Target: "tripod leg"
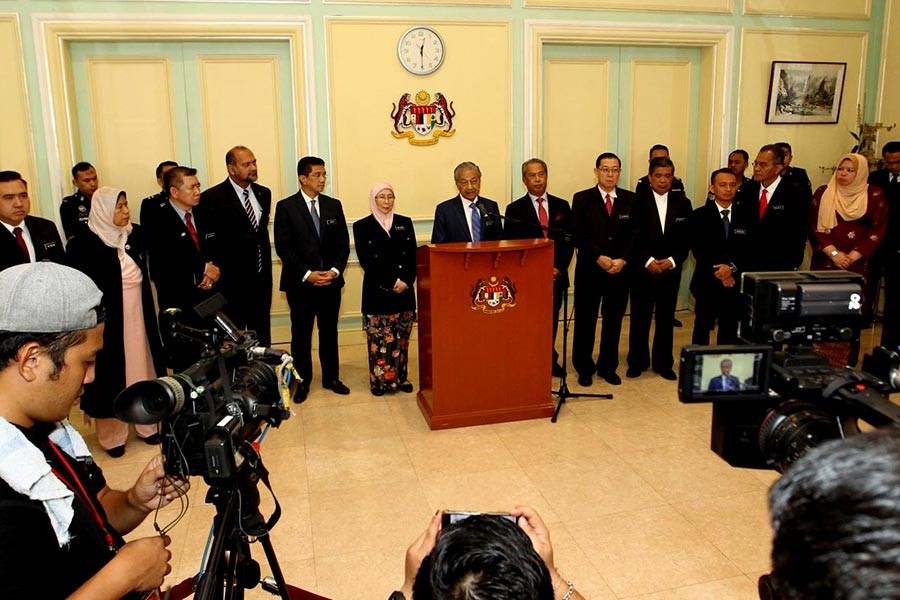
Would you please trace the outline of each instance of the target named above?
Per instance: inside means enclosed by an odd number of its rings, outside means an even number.
[[[270,568],[273,576],[277,584],[280,597],[284,600],[291,600],[290,593],[276,556],[270,537],[267,535],[258,539],[264,550]]]

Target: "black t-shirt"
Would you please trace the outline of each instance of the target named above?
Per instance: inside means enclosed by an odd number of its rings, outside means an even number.
[[[49,600],[68,596],[100,570],[116,553],[110,548],[105,534],[88,508],[76,496],[73,501],[74,515],[69,530],[72,540],[64,547],[60,547],[42,502],[30,499],[16,492],[0,478],[0,599],[39,598]],[[61,452],[66,462],[77,473],[83,487],[93,499],[106,484],[101,469],[91,461],[82,463]],[[50,447],[48,438],[49,430],[46,426],[37,426],[31,430],[20,428],[27,438],[43,453],[51,467],[69,478],[69,471]],[[107,529],[112,534],[117,545],[121,546],[124,542],[108,523],[100,503],[96,502]]]

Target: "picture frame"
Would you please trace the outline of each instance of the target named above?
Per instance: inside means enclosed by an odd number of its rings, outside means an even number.
[[[847,63],[773,61],[772,66],[766,114],[766,124],[836,124],[839,120],[841,103]]]

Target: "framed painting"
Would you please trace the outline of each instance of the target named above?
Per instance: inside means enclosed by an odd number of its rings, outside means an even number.
[[[846,63],[801,62],[773,61],[766,114],[766,123],[775,124],[833,124],[838,122],[846,68]]]

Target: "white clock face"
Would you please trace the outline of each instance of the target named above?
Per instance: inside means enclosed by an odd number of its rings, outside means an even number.
[[[401,36],[398,46],[398,57],[403,67],[409,72],[415,75],[425,75],[435,72],[441,65],[444,58],[444,42],[437,32],[427,27],[418,26],[410,29]]]

